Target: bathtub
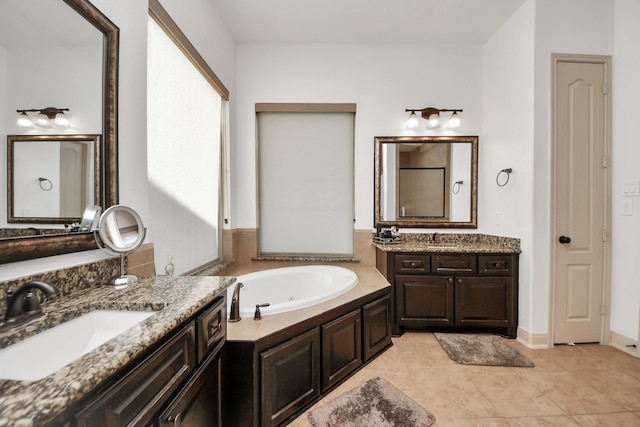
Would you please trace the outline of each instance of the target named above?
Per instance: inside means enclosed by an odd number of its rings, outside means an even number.
[[[269,303],[271,305],[260,308],[262,316],[290,311],[306,307],[326,301],[338,296],[355,287],[358,282],[358,276],[352,271],[342,267],[327,265],[312,265],[277,268],[245,274],[237,277],[237,283],[229,288],[227,292],[228,313],[230,313],[230,308],[233,292],[238,282],[244,285],[240,290],[240,317],[245,318],[253,318],[257,304]]]

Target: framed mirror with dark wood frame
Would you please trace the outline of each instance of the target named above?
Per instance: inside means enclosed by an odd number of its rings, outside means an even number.
[[[375,171],[374,220],[375,227],[424,228],[477,228],[478,136],[393,136],[391,137],[375,137],[374,167]]]
[[[119,28],[87,0],[45,0],[46,11],[55,6],[67,8],[77,15],[78,25],[84,27],[87,21],[102,37],[99,54],[102,59],[102,67],[96,81],[99,86],[96,93],[101,96],[100,109],[101,134],[93,153],[95,164],[95,180],[88,185],[95,185],[89,205],[97,203],[104,209],[118,203],[118,132],[117,128],[118,110],[118,76]],[[97,248],[93,233],[63,230],[59,233],[50,234],[0,238],[0,264],[80,251]],[[58,31],[73,32],[73,25],[61,25],[54,16],[47,15],[44,20],[50,23],[28,28],[41,39],[56,39],[55,34],[47,34],[48,31]],[[25,229],[35,229],[34,224],[40,222],[37,218],[23,221],[15,215],[7,215],[8,230],[21,227]],[[17,14],[25,2],[4,2],[0,8],[0,12],[6,19],[20,21],[20,16],[11,17],[11,13]],[[32,14],[40,11],[39,7],[28,2]],[[63,221],[76,219],[76,214],[63,218]],[[3,166],[8,170],[11,159],[7,158],[7,162]],[[7,188],[7,197],[11,194],[13,189]],[[47,77],[47,72],[38,74],[43,78]],[[77,81],[78,85],[86,84],[86,81]],[[77,215],[78,223],[82,216],[81,212]],[[41,67],[46,70],[48,65],[44,63]],[[6,114],[14,114],[10,108]],[[8,211],[9,205],[8,199],[5,203]],[[66,136],[72,137],[72,130]],[[17,40],[13,36],[6,39]],[[7,79],[7,85],[12,83]],[[8,123],[11,118],[5,118]],[[56,220],[50,223],[61,222]],[[35,135],[24,135],[31,137]]]

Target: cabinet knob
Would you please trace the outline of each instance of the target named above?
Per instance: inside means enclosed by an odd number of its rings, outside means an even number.
[[[174,427],[179,427],[182,423],[182,417],[181,413],[178,413],[178,414],[167,417],[167,422],[172,423]]]
[[[416,265],[416,263],[414,262],[410,262],[410,267],[415,267]]]

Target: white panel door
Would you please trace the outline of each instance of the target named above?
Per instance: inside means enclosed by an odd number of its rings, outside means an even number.
[[[600,342],[602,338],[604,271],[604,242],[606,235],[606,194],[605,190],[606,170],[606,68],[606,64],[585,62],[559,61],[555,63],[555,125],[555,239],[555,272],[554,343]]]

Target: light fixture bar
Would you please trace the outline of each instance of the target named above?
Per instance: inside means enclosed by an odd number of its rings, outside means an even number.
[[[460,126],[460,119],[457,113],[462,113],[464,109],[440,109],[432,107],[428,107],[420,109],[405,109],[405,112],[411,112],[407,126],[408,129],[415,129],[419,126],[416,123],[416,114],[414,113],[420,112],[422,118],[427,120],[427,129],[435,129],[440,127],[440,112],[452,112],[448,127],[454,129]]]
[[[426,107],[428,108],[416,109],[405,109],[405,112],[420,112],[422,117],[428,120],[431,115],[436,114],[440,114],[438,113],[442,112],[462,113],[464,109],[441,109],[430,107]]]
[[[51,127],[52,122],[61,127],[69,127],[70,125],[69,121],[65,113],[69,111],[69,108],[62,108],[49,107],[41,109],[17,109],[18,117],[16,124],[21,127],[30,127],[34,126],[46,128]],[[35,113],[36,117],[32,119],[27,113]]]
[[[69,112],[69,108],[60,108],[49,107],[41,109],[20,109],[16,110],[19,114],[33,113],[44,114],[50,119],[55,119],[57,114],[64,114],[65,111]]]

